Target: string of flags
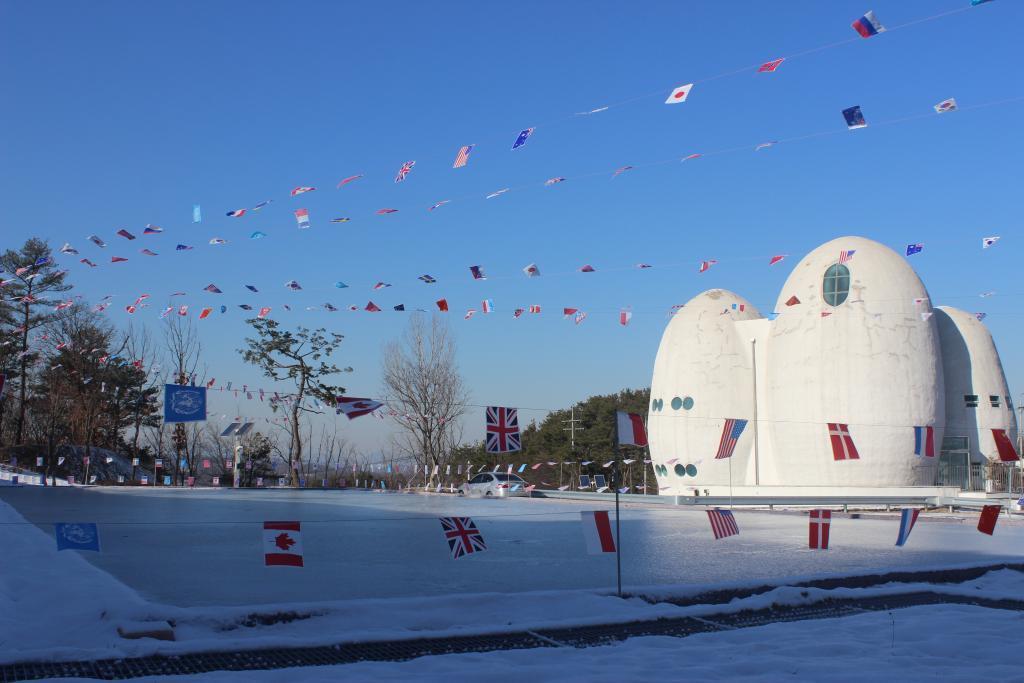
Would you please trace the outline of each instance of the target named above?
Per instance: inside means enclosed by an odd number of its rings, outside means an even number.
[[[300,521],[263,521],[263,550],[265,566],[303,568],[305,563]],[[488,547],[481,530],[470,516],[439,517],[442,534],[450,559],[459,560],[487,551]],[[592,555],[614,554],[619,551],[608,511],[580,511],[580,525],[586,553]],[[98,523],[87,522],[67,523],[54,523],[57,550],[74,550],[100,552],[100,532]],[[814,509],[808,512],[808,549],[822,551],[831,549],[832,510]],[[711,534],[716,541],[740,535],[740,529],[733,511],[719,508],[706,509]],[[901,512],[895,547],[905,547],[922,511],[918,508],[903,508]],[[1001,505],[984,505],[979,514],[977,529],[980,533],[992,536],[1002,509]]]

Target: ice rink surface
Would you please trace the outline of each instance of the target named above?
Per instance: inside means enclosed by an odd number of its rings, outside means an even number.
[[[608,502],[534,499],[487,500],[441,495],[386,494],[354,491],[96,489],[27,487],[0,491],[0,498],[51,536],[54,522],[98,522],[103,552],[81,555],[151,600],[178,606],[235,605],[498,592],[509,592],[508,610],[515,610],[515,592],[544,590],[615,587],[615,555],[587,556],[579,511],[613,508]],[[1024,524],[1002,517],[992,538],[976,531],[977,512],[954,515],[923,515],[905,548],[894,547],[899,524],[898,513],[854,519],[838,514],[833,518],[830,551],[807,550],[808,522],[806,513],[735,510],[740,536],[714,540],[703,508],[626,504],[622,507],[622,561],[624,586],[774,582],[787,578],[1018,561],[1024,544]],[[295,520],[302,522],[305,568],[264,567],[262,552],[262,521]],[[487,543],[487,552],[451,561],[438,516],[473,516]]]

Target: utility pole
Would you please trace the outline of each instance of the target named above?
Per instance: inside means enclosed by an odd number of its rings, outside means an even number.
[[[568,427],[563,428],[563,431],[570,431],[570,443],[572,456],[575,460],[575,431],[583,431],[583,427],[577,427],[577,423],[582,421],[582,420],[575,418],[575,406],[571,406],[571,416],[569,420],[563,420],[562,424],[569,423]],[[561,486],[562,475],[560,463],[559,478],[559,486]],[[572,486],[571,473],[570,475],[570,487]]]
[[[575,405],[571,409],[571,419],[562,421],[563,424],[568,423],[569,427],[563,428],[563,431],[570,431],[570,440],[571,450],[575,453],[575,431],[583,431],[584,428],[575,425],[583,420],[575,418]]]

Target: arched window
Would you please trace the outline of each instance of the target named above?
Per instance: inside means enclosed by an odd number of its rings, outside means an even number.
[[[849,293],[850,283],[850,275],[849,270],[845,265],[839,264],[833,264],[826,271],[823,280],[823,298],[826,303],[831,306],[840,306],[847,298]]]

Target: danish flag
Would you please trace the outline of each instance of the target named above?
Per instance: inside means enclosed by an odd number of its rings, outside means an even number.
[[[829,537],[831,514],[831,510],[812,510],[810,513],[809,526],[809,549],[827,550],[829,546]]]
[[[859,455],[854,443],[847,424],[833,423],[828,423],[828,428],[834,460],[846,460],[859,459]]]

